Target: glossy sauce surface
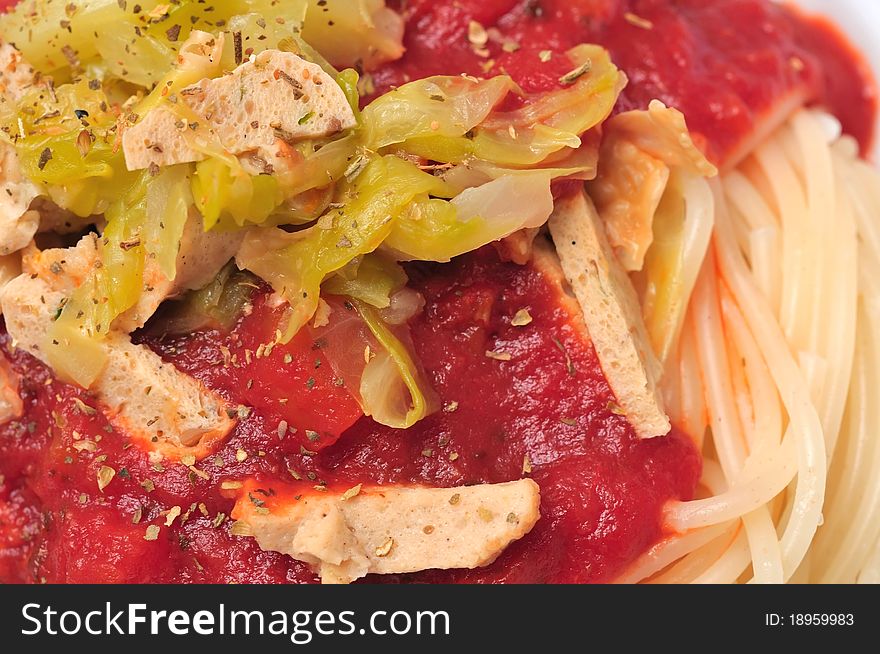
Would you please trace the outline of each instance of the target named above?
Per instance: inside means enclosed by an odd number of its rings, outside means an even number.
[[[7,336],[1,344],[21,376],[27,416],[0,428],[0,474],[5,475],[0,502],[0,580],[95,581],[314,582],[312,572],[288,557],[260,551],[253,539],[230,535],[232,498],[220,488],[223,481],[255,477],[264,489],[294,483],[294,476],[314,484],[403,483],[448,486],[506,481],[529,475],[542,487],[541,521],[529,535],[512,546],[492,566],[472,571],[431,572],[375,581],[574,582],[609,580],[661,536],[661,506],[670,498],[689,498],[699,477],[700,461],[688,437],[676,432],[664,438],[641,442],[621,415],[570,301],[537,270],[499,261],[492,247],[445,265],[410,267],[411,285],[426,296],[425,311],[411,322],[412,340],[444,408],[405,432],[381,426],[364,416],[338,435],[359,413],[351,398],[343,397],[319,345],[299,337],[258,360],[253,353],[274,320],[259,294],[253,312],[228,334],[211,331],[182,337],[145,339],[158,353],[247,409],[223,450],[190,468],[184,462],[156,464],[92,410],[94,397],[54,380],[34,358],[10,350]],[[511,317],[524,308],[533,317],[529,326],[511,326]],[[116,473],[101,491],[96,480],[105,465]],[[160,528],[156,540],[144,540],[149,526]],[[509,361],[486,357],[487,351],[510,355]],[[279,424],[283,419],[290,426],[279,439]],[[166,525],[178,506],[181,514]]]
[[[656,98],[682,111],[710,158],[721,164],[741,155],[754,133],[800,103],[824,106],[840,119],[846,132],[856,137],[866,153],[873,137],[877,104],[877,90],[866,62],[830,21],[803,16],[786,5],[757,0],[405,0],[407,56],[374,75],[378,91],[430,74],[510,75],[528,91],[551,89],[572,66],[562,54],[581,42],[598,43],[609,49],[615,62],[630,79],[616,110],[643,109]],[[472,20],[491,33],[484,53],[470,42],[467,31]]]
[[[425,311],[410,323],[415,347],[444,408],[405,432],[383,427],[365,417],[345,387],[339,385],[321,348],[305,334],[264,357],[254,353],[274,332],[277,317],[258,292],[253,311],[229,333],[201,332],[182,337],[140,336],[157,352],[242,407],[240,424],[220,451],[192,467],[179,463],[155,463],[104,420],[90,394],[53,380],[46,368],[27,355],[13,350],[4,332],[0,345],[20,377],[26,415],[0,427],[0,581],[99,582],[313,582],[316,578],[304,565],[230,534],[232,499],[220,487],[223,481],[254,477],[265,487],[288,484],[296,477],[316,484],[411,483],[445,486],[512,480],[527,474],[541,484],[541,521],[489,567],[472,571],[428,572],[374,581],[507,582],[594,582],[611,580],[661,537],[661,508],[666,501],[691,497],[700,474],[700,458],[684,434],[641,442],[615,409],[614,398],[568,299],[536,269],[500,262],[491,247],[444,265],[410,266],[410,285],[426,297]],[[570,67],[560,53],[585,40],[605,44],[631,80],[617,109],[641,108],[655,97],[681,109],[711,155],[719,162],[732,155],[762,119],[793,94],[830,106],[864,146],[870,139],[875,97],[860,62],[830,28],[801,20],[787,9],[756,0],[630,0],[407,0],[407,56],[373,75],[378,89],[434,73],[510,74],[527,90],[551,89]],[[519,47],[490,42],[488,57],[476,53],[466,34],[473,19]],[[528,309],[533,323],[517,328],[509,322],[520,309]],[[114,473],[102,490],[97,483],[104,467]],[[510,354],[510,361],[487,357],[486,351]]]

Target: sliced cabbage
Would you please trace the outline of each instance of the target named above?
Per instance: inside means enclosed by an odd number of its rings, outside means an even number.
[[[582,139],[587,141],[576,150],[569,152],[562,158],[548,157],[547,161],[533,167],[522,169],[506,167],[480,160],[473,160],[457,165],[442,173],[442,178],[458,192],[481,185],[504,176],[513,176],[530,175],[538,171],[546,173],[554,180],[572,180],[587,181],[595,179],[598,167],[598,136],[590,132]]]
[[[259,287],[257,278],[245,271],[239,271],[231,261],[223,268],[211,282],[201,289],[189,293],[181,299],[169,303],[167,310],[162,316],[161,331],[166,334],[189,334],[195,331],[212,328],[219,328],[228,331],[242,315],[254,292]]]
[[[404,326],[391,326],[383,319],[380,311],[358,299],[327,296],[330,309],[329,323],[321,327],[308,327],[314,341],[321,344],[321,350],[340,379],[359,403],[364,413],[380,423],[395,428],[405,429],[437,409],[436,397],[413,351],[408,329]]]
[[[263,49],[277,46],[278,41],[300,31],[305,14],[305,0],[215,0],[208,2],[193,0],[122,2],[118,0],[79,0],[75,2],[21,2],[0,19],[0,38],[15,43],[29,62],[43,74],[51,74],[60,82],[71,78],[74,68],[86,67],[148,89],[158,82],[175,61],[191,30],[214,32],[233,23],[233,17],[247,14],[256,15],[268,30],[254,23],[255,31],[243,34],[254,41],[242,46]]]
[[[137,22],[132,12],[126,12],[117,2],[117,20],[95,31],[94,46],[96,51],[93,56],[79,52],[81,58],[87,60],[94,56],[99,63],[103,76],[112,76],[149,89],[158,82],[174,61],[180,44],[184,42],[190,32],[192,24],[186,14],[191,14],[192,5],[188,2],[176,5],[172,4],[167,5],[167,12],[161,3],[152,1],[141,11],[150,14],[167,13],[168,17],[165,21],[143,23]],[[166,30],[180,24],[180,31],[174,41],[169,40]],[[88,29],[84,24],[80,26],[75,13],[71,29]],[[136,28],[141,35],[136,37]]]
[[[404,53],[403,40],[404,24],[401,16],[385,6],[385,0],[347,0],[343,2],[322,0],[308,0],[308,10],[302,34],[306,41],[322,53],[333,65],[341,68],[361,66],[363,70],[370,70],[385,62],[398,59]]]
[[[74,3],[75,11],[68,10],[71,3],[59,2],[20,2],[0,18],[0,37],[3,41],[14,43],[30,64],[43,73],[57,75],[71,66],[70,55],[82,62],[96,58],[101,36],[131,25],[126,19],[126,15],[117,0],[86,0]],[[157,0],[143,0],[140,4],[146,16],[162,3]],[[69,25],[69,33],[64,31],[62,25]],[[64,79],[64,74],[58,80]]]
[[[191,190],[195,205],[203,217],[205,230],[209,230],[219,223],[228,228],[242,227],[248,224],[262,224],[273,214],[284,198],[277,178],[269,175],[252,175],[246,172],[235,157],[211,157],[196,164],[191,183]]]
[[[82,217],[103,212],[135,178],[125,167],[121,154],[116,151],[116,136],[113,130],[117,122],[117,116],[110,107],[103,90],[90,88],[85,81],[59,87],[51,95],[44,87],[35,87],[23,96],[15,112],[4,112],[2,134],[16,149],[21,167],[28,179],[42,187],[56,204]]]
[[[476,117],[492,102],[497,106],[496,94],[513,91],[517,88],[504,77],[479,82],[460,77],[441,84],[442,78],[430,78],[442,93],[446,86],[468,90],[455,102],[437,100],[424,93],[423,81],[410,83],[391,93],[398,98],[412,98],[408,114],[414,117],[421,112],[433,117],[428,123],[428,132],[419,121],[419,128],[400,143],[403,150],[431,161],[457,163],[478,159],[509,167],[530,167],[544,162],[551,156],[569,153],[582,145],[581,135],[602,122],[609,116],[626,81],[625,77],[613,64],[607,51],[595,45],[581,45],[571,50],[568,55],[575,70],[582,72],[565,88],[525,99],[523,107],[514,111],[489,113],[478,125],[459,133],[450,129],[461,124],[454,120],[442,121],[436,115]],[[364,110],[364,122],[372,143],[398,142],[403,131],[392,119],[387,130],[378,118],[386,116],[386,95],[374,101],[383,111],[371,111],[372,104]],[[474,107],[462,109],[459,105],[461,100],[474,102]],[[447,104],[453,109],[444,109]]]
[[[153,180],[149,173],[141,173],[130,187],[121,201],[113,203],[105,213],[106,225],[103,231],[101,253],[102,265],[93,272],[96,288],[89,296],[86,303],[92,305],[92,310],[86,309],[83,319],[88,335],[104,335],[110,329],[115,318],[136,304],[142,292],[144,260],[147,249],[146,239],[143,234],[144,228],[151,220],[160,221],[162,217],[149,215],[147,209],[148,189]],[[160,243],[150,244],[154,251],[160,251]],[[175,243],[170,247],[176,260],[177,248]],[[66,306],[62,318],[73,311]],[[175,211],[173,202],[167,207]]]
[[[279,174],[285,193],[290,198],[311,190],[326,187],[343,178],[358,154],[358,142],[355,135],[351,134],[328,142],[306,142],[298,147],[302,158],[294,165]]]
[[[418,365],[410,354],[410,350],[394,333],[374,308],[357,300],[351,300],[382,349],[365,365],[360,382],[360,394],[364,412],[378,422],[399,429],[409,428],[430,413],[435,407],[433,395]]]
[[[59,321],[53,323],[50,336],[44,344],[44,351],[55,376],[61,380],[87,388],[96,380],[103,370],[107,361],[107,354],[100,341],[92,338],[83,333],[74,321]]]
[[[649,109],[622,113],[608,120],[603,128],[604,135],[600,151],[600,165],[597,178],[588,184],[588,190],[605,224],[609,239],[622,265],[629,271],[642,270],[645,255],[653,240],[652,223],[667,184],[671,169],[677,169],[693,175],[711,177],[717,175],[717,170],[695,144],[688,130],[683,114],[655,100],[650,103]]]
[[[485,121],[494,108],[503,101],[506,96],[517,87],[508,76],[500,76],[481,81],[471,77],[436,76],[408,83],[379,97],[363,110],[363,136],[366,147],[377,150],[416,139],[433,138],[460,138]]]
[[[148,255],[154,257],[164,275],[170,280],[175,279],[178,248],[193,201],[190,191],[189,174],[192,168],[188,164],[164,168],[148,185],[146,196],[146,214],[141,235]]]
[[[398,263],[377,253],[372,253],[352,262],[322,284],[322,292],[356,299],[378,309],[385,309],[391,306],[392,296],[406,285],[408,279],[406,273]]]
[[[506,175],[475,188],[466,189],[450,201],[422,197],[414,200],[395,225],[382,247],[395,253],[401,259],[445,262],[454,257],[499,240],[519,230],[538,227],[545,223],[553,211],[553,197],[551,191],[551,174],[543,170],[515,175]]]
[[[606,51],[595,46],[583,46],[571,51],[572,65],[580,71],[568,87],[536,98],[528,98],[520,110],[500,113],[495,110],[516,87],[507,76],[481,81],[463,77],[436,77],[411,83],[374,101],[363,112],[351,145],[360,145],[348,159],[345,175],[357,178],[338,189],[333,209],[320,218],[317,225],[300,232],[263,231],[250,234],[239,256],[239,264],[267,280],[292,305],[287,339],[314,315],[321,283],[331,274],[342,269],[358,257],[381,248],[399,258],[443,261],[503,238],[519,230],[538,227],[546,221],[552,211],[551,180],[557,177],[590,177],[595,169],[596,138],[582,140],[581,136],[609,115],[625,78],[611,63]],[[458,179],[459,188],[403,159],[412,155],[429,161],[462,163],[462,168],[485,177],[484,183],[471,187]],[[537,171],[520,170],[520,166],[547,166]],[[386,156],[372,158],[375,151]]]
[[[284,338],[285,343],[311,318],[318,306],[321,284],[327,276],[343,268],[356,258],[376,250],[389,235],[398,217],[415,198],[430,193],[443,193],[446,188],[442,180],[422,172],[410,163],[392,155],[370,159],[363,154],[364,161],[352,182],[347,182],[339,189],[336,207],[320,218],[315,226],[291,234],[275,228],[249,232],[236,259],[240,267],[248,269],[270,283],[291,305],[290,319]]]
[[[714,224],[714,199],[708,183],[698,175],[675,168],[653,220],[653,242],[645,258],[644,268],[637,280],[642,288],[641,301],[645,323],[655,353],[664,365],[678,340],[694,286],[709,245]]]

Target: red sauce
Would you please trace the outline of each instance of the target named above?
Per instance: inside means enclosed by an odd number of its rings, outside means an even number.
[[[739,154],[744,143],[787,101],[810,102],[829,108],[842,122],[845,131],[857,138],[866,153],[872,141],[877,105],[877,90],[866,62],[837,29],[826,20],[804,17],[787,6],[761,0],[405,0],[407,56],[374,75],[379,92],[427,74],[456,74],[462,71],[481,76],[508,73],[529,92],[556,87],[558,78],[572,68],[561,54],[581,42],[596,42],[608,48],[615,63],[626,72],[630,82],[622,94],[617,111],[644,108],[655,98],[684,112],[691,130],[705,141],[708,156],[720,164]],[[477,55],[468,39],[468,25],[471,20],[499,31],[502,39],[519,45],[517,52],[506,52],[499,42],[489,42],[487,57]],[[548,62],[542,61],[541,51],[554,53]]]
[[[0,427],[0,474],[6,476],[0,493],[0,579],[8,581],[45,580],[50,582],[315,581],[310,571],[288,557],[260,551],[253,539],[230,536],[230,522],[216,515],[229,514],[234,503],[219,490],[222,481],[255,477],[264,488],[293,482],[290,471],[316,484],[415,483],[440,487],[520,479],[526,456],[542,491],[541,520],[528,536],[512,546],[490,567],[473,571],[430,572],[406,577],[418,581],[584,582],[609,580],[661,536],[661,507],[670,498],[690,498],[700,473],[700,460],[688,438],[676,432],[665,438],[639,441],[623,417],[613,414],[613,396],[601,372],[594,352],[554,287],[535,269],[500,262],[490,247],[446,265],[411,268],[411,285],[426,296],[426,310],[410,324],[416,350],[445,408],[405,432],[384,427],[363,416],[334,443],[337,431],[358,413],[350,398],[342,396],[319,349],[301,338],[271,354],[262,368],[222,366],[224,347],[239,362],[273,325],[263,301],[229,334],[205,332],[189,336],[146,340],[163,356],[220,391],[233,402],[253,406],[218,454],[195,465],[209,480],[178,463],[159,470],[100,416],[82,412],[72,398],[94,405],[88,394],[52,379],[45,367],[26,354],[10,350],[7,336],[0,344],[22,378],[26,417]],[[111,466],[117,474],[101,493],[96,483],[100,466]],[[535,320],[526,327],[511,327],[510,317],[527,307]],[[300,428],[279,440],[277,425],[285,416]],[[294,416],[310,404],[325,408],[310,421]],[[167,527],[162,512],[176,506],[186,513]],[[511,353],[509,363],[485,357],[487,349]],[[260,401],[266,392],[289,398],[288,405]],[[144,541],[147,525],[161,526],[157,541]],[[75,445],[98,437],[94,451]],[[303,437],[307,428],[321,434],[316,441]],[[244,377],[255,379],[250,390]]]
[[[428,572],[377,581],[507,582],[597,582],[611,580],[662,536],[661,507],[671,499],[692,497],[700,472],[700,460],[689,439],[679,433],[642,442],[613,410],[613,397],[593,351],[553,286],[535,269],[500,262],[490,248],[442,266],[411,266],[411,285],[427,298],[426,310],[410,323],[416,351],[445,408],[406,431],[385,428],[364,417],[334,375],[323,353],[305,335],[244,367],[236,366],[274,331],[275,319],[259,293],[253,311],[229,333],[203,332],[175,338],[143,334],[141,338],[168,360],[248,410],[221,450],[191,468],[181,464],[155,465],[99,414],[81,408],[96,403],[89,394],[57,381],[34,358],[11,349],[8,337],[0,330],[0,347],[21,377],[26,416],[0,426],[0,581],[99,582],[315,582],[306,566],[274,552],[262,552],[251,538],[231,536],[228,517],[234,501],[219,490],[222,481],[255,477],[263,487],[291,482],[291,473],[316,484],[411,483],[446,486],[518,479],[526,457],[542,490],[541,519],[531,533],[513,545],[493,565],[474,571]],[[468,21],[476,20],[522,45],[510,54],[491,44],[492,72],[509,71],[527,90],[550,89],[569,67],[559,54],[583,40],[604,43],[631,80],[617,109],[642,107],[655,97],[682,109],[717,161],[729,156],[783,98],[795,93],[830,107],[865,147],[870,139],[876,100],[865,70],[840,36],[824,24],[802,20],[788,9],[758,0],[628,0],[407,0],[408,56],[374,75],[380,88],[432,73],[486,74],[467,40]],[[511,327],[510,316],[527,307],[535,320],[526,327]],[[102,491],[96,481],[103,465],[116,474]],[[510,362],[486,358],[486,350],[510,352]],[[147,526],[161,527],[155,540],[145,540]],[[545,49],[557,54],[544,64],[538,54]],[[167,526],[171,507],[182,512]],[[643,21],[623,18],[630,11]],[[280,421],[289,428],[279,437]]]
[[[283,313],[281,307],[271,308],[266,303],[266,296],[261,292],[254,298],[252,311],[231,334],[222,334],[216,331],[197,332],[182,339],[165,339],[164,353],[182,370],[197,378],[235,403],[257,410],[276,422],[285,421],[295,445],[303,445],[314,451],[329,446],[363,414],[348,390],[338,385],[332,369],[320,348],[315,348],[307,330],[301,330],[288,345],[273,347],[266,353],[264,344],[275,341],[275,332]],[[158,333],[161,328],[162,316],[156,316],[153,322]],[[312,432],[312,440],[306,437],[306,432]]]

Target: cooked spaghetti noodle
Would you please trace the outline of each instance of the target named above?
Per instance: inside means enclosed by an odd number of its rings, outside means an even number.
[[[644,556],[624,579],[683,582],[850,582],[874,580],[880,523],[880,409],[874,396],[880,364],[877,340],[880,324],[878,217],[880,213],[880,175],[860,159],[853,140],[840,136],[838,123],[826,115],[802,109],[733,171],[712,182],[714,225],[711,247],[703,260],[699,281],[691,296],[685,330],[667,374],[680,374],[679,382],[667,386],[672,414],[700,441],[705,430],[703,496],[690,502],[671,502],[666,511],[667,524],[678,534]],[[705,196],[690,190],[685,201],[706,206]]]
[[[0,582],[232,582],[687,583],[879,582],[880,576],[880,176],[866,160],[877,118],[877,88],[864,60],[831,23],[772,0],[217,0],[49,2],[1,0],[0,75]]]

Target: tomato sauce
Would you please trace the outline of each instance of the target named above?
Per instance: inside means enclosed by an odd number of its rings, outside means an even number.
[[[612,580],[662,536],[662,507],[668,500],[692,498],[700,473],[700,459],[689,438],[675,430],[665,438],[639,440],[624,418],[616,414],[614,400],[589,340],[559,289],[533,267],[501,262],[490,247],[443,265],[409,265],[410,285],[427,299],[424,311],[410,323],[414,346],[443,408],[407,431],[386,428],[363,416],[318,345],[304,332],[286,346],[256,354],[278,322],[263,289],[255,292],[252,311],[229,332],[210,330],[172,337],[150,329],[135,337],[239,407],[239,424],[219,451],[199,462],[155,462],[103,419],[91,394],[55,380],[43,364],[14,348],[0,329],[0,348],[20,377],[25,417],[0,426],[0,582],[316,582],[307,566],[277,553],[261,551],[252,538],[233,536],[229,516],[235,499],[221,488],[222,482],[254,478],[264,487],[304,481],[316,484],[411,483],[444,486],[506,481],[530,475],[541,487],[541,519],[529,535],[511,545],[494,564],[477,570],[437,571],[371,579],[384,582],[600,582]],[[617,109],[642,107],[655,97],[682,109],[716,161],[729,157],[781,99],[795,94],[830,107],[864,146],[870,141],[875,97],[865,69],[829,27],[803,20],[786,8],[755,0],[630,0],[406,0],[408,55],[373,75],[379,90],[430,73],[510,74],[527,90],[551,89],[569,68],[560,53],[583,40],[604,43],[631,80]],[[490,41],[488,57],[476,54],[466,35],[472,19],[519,48]],[[534,321],[515,328],[510,317],[527,308]],[[486,357],[486,351],[509,353],[509,362]]]
[[[562,54],[580,42],[598,43],[608,48],[616,65],[630,78],[616,110],[644,109],[655,98],[684,112],[691,130],[713,160],[721,165],[740,155],[752,136],[780,112],[806,102],[826,107],[841,120],[845,132],[857,138],[866,154],[872,142],[877,104],[877,90],[867,63],[828,20],[805,17],[783,5],[763,0],[408,0],[403,3],[407,18],[406,57],[373,75],[378,92],[429,74],[511,75],[528,92],[557,87],[559,78],[573,67]],[[490,33],[484,53],[469,41],[469,23],[474,20]]]
[[[259,550],[253,539],[230,535],[231,496],[221,490],[222,481],[256,478],[263,488],[292,483],[295,477],[315,484],[412,483],[439,486],[501,482],[531,475],[542,488],[542,519],[528,536],[511,546],[493,566],[473,571],[430,572],[376,581],[575,582],[609,580],[661,536],[661,506],[670,498],[689,498],[699,477],[700,461],[688,437],[676,432],[664,438],[640,442],[624,418],[614,413],[614,399],[584,331],[554,285],[535,269],[501,262],[491,247],[448,264],[410,267],[411,285],[426,297],[425,311],[411,322],[412,340],[444,408],[406,431],[386,428],[363,416],[337,383],[319,345],[301,337],[241,367],[274,322],[262,292],[255,297],[254,310],[229,333],[207,331],[181,337],[141,336],[157,353],[248,409],[222,450],[189,468],[185,462],[156,464],[91,408],[95,403],[88,393],[57,381],[31,356],[11,349],[6,335],[0,344],[21,377],[26,417],[0,427],[0,579],[10,581],[87,582],[310,582],[316,579],[306,567],[285,556]],[[510,325],[511,316],[527,308],[534,322],[521,328]],[[116,473],[102,490],[97,481],[104,466]],[[508,352],[510,362],[487,358],[486,351]],[[160,528],[156,540],[144,540],[151,525]],[[289,426],[282,436],[277,428],[283,419]],[[174,506],[181,513],[166,525]]]

